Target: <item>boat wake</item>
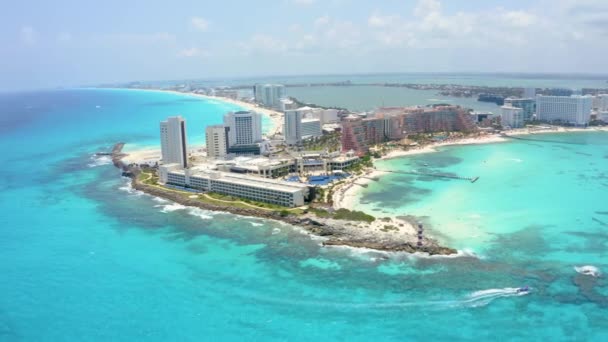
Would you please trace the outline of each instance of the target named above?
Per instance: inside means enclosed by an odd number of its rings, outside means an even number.
[[[505,288],[501,289],[492,289],[477,291],[471,294],[465,299],[459,302],[460,305],[468,307],[475,307],[484,306],[496,299],[508,297],[514,297],[523,296],[529,294],[529,288],[522,292],[522,288]]]
[[[464,298],[455,300],[435,301],[405,301],[383,302],[350,302],[328,301],[275,297],[247,291],[247,293],[236,293],[237,296],[242,296],[249,299],[254,298],[258,301],[273,304],[295,306],[318,307],[325,307],[331,309],[343,311],[360,310],[398,310],[408,308],[418,308],[432,310],[462,309],[483,307],[489,304],[496,299],[523,296],[529,293],[529,291],[523,291],[519,288],[503,288],[501,289],[491,289],[474,292]]]

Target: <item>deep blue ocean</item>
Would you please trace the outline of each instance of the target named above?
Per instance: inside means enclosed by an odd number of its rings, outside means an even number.
[[[435,258],[326,247],[294,227],[262,220],[187,208],[133,191],[106,158],[95,158],[93,152],[108,150],[115,142],[123,141],[131,148],[158,144],[158,121],[179,113],[187,119],[190,142],[203,143],[205,124],[220,123],[224,112],[238,108],[218,102],[169,93],[120,90],[63,90],[31,93],[0,94],[0,322],[0,341],[120,340],[401,340],[608,340],[608,287],[605,277],[594,278],[574,271],[584,260],[608,272],[605,260],[608,241],[608,210],[605,179],[608,138],[597,133],[560,137],[567,142],[571,139],[585,147],[550,142],[535,153],[540,158],[553,157],[554,163],[541,170],[536,163],[523,170],[535,154],[525,150],[536,146],[518,142],[477,147],[461,147],[407,161],[390,161],[394,167],[412,168],[412,163],[424,163],[438,171],[471,173],[482,163],[505,163],[484,170],[475,194],[482,199],[470,203],[480,209],[465,208],[467,223],[473,213],[483,217],[489,228],[478,222],[471,234],[478,236],[472,245],[449,226],[449,214],[436,215],[417,206],[411,198],[432,205],[436,214],[448,203],[456,203],[460,209],[447,212],[458,222],[466,204],[464,184],[426,179],[388,178],[363,194],[364,205],[377,206],[384,200],[386,211],[411,210],[411,214],[430,215],[428,222],[442,240],[476,253],[453,258]],[[537,205],[546,213],[590,208],[563,228],[554,216],[546,226],[521,225],[531,220],[520,209],[534,212]],[[529,174],[537,179],[523,184],[503,170],[516,165],[516,175]],[[574,178],[578,183],[566,188],[574,193],[553,191],[542,197],[548,188],[557,188]],[[516,286],[531,285],[531,294],[516,294]],[[522,163],[507,163],[514,153],[522,153]],[[492,221],[491,199],[500,219]],[[517,189],[517,196],[510,196],[508,183]],[[551,172],[550,182],[540,172]],[[552,203],[558,208],[553,211],[546,209]]]

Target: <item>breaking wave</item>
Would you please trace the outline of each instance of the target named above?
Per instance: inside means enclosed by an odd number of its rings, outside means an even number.
[[[588,275],[595,277],[599,277],[601,274],[600,270],[596,267],[591,265],[587,265],[583,266],[576,266],[574,267],[575,271],[581,274]]]

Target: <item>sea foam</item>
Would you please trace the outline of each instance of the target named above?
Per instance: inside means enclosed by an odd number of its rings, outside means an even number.
[[[87,164],[87,166],[91,168],[106,165],[112,164],[112,160],[110,156],[96,156],[94,155],[89,158],[92,162]]]
[[[206,220],[212,219],[213,217],[210,213],[209,211],[198,208],[190,208],[189,210],[189,214],[200,218]]]
[[[575,271],[581,274],[587,275],[595,277],[599,277],[601,274],[600,270],[596,267],[591,265],[587,265],[583,266],[576,266],[574,267]]]

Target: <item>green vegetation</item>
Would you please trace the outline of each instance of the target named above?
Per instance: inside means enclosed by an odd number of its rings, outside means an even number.
[[[307,106],[313,108],[330,109],[334,109],[348,111],[348,109],[340,107],[326,107],[312,103],[305,103],[300,101],[294,97],[289,97],[297,106],[298,107],[302,107]]]
[[[344,171],[349,173],[360,174],[365,168],[369,168],[373,167],[372,154],[368,154],[363,157],[359,159],[359,161],[344,169]]]
[[[326,210],[322,209],[314,208],[310,208],[309,211],[310,212],[314,214],[318,217],[323,218],[329,218],[331,215],[331,213]]]
[[[347,209],[342,208],[335,211],[333,217],[336,219],[356,221],[362,221],[370,223],[374,221],[375,217],[372,216],[361,211],[351,211]]]
[[[341,148],[340,137],[339,133],[333,133],[331,134],[327,134],[322,136],[315,139],[310,139],[303,141],[303,149],[309,151],[323,151],[327,150],[329,152],[337,151]]]
[[[145,184],[150,185],[158,185],[158,181],[159,179],[157,175],[155,170],[145,170],[140,172],[137,176],[138,181]]]
[[[312,208],[308,211],[321,218],[330,218],[339,220],[356,221],[361,221],[369,223],[373,222],[376,218],[361,211],[353,211],[346,209],[342,208],[332,212],[322,209],[316,208]]]
[[[379,229],[384,232],[393,231],[398,231],[399,229],[398,227],[391,225],[384,225],[382,229]]]
[[[260,208],[274,210],[282,210],[288,207],[279,205],[263,202],[253,200],[244,198],[226,195],[221,194],[217,193],[209,192],[207,196],[220,201],[229,202],[241,202],[249,204],[248,208],[251,208],[253,206]]]
[[[326,192],[325,194],[325,189],[321,187],[316,187],[315,190],[315,197],[314,201],[317,202],[325,202],[325,198]]]

